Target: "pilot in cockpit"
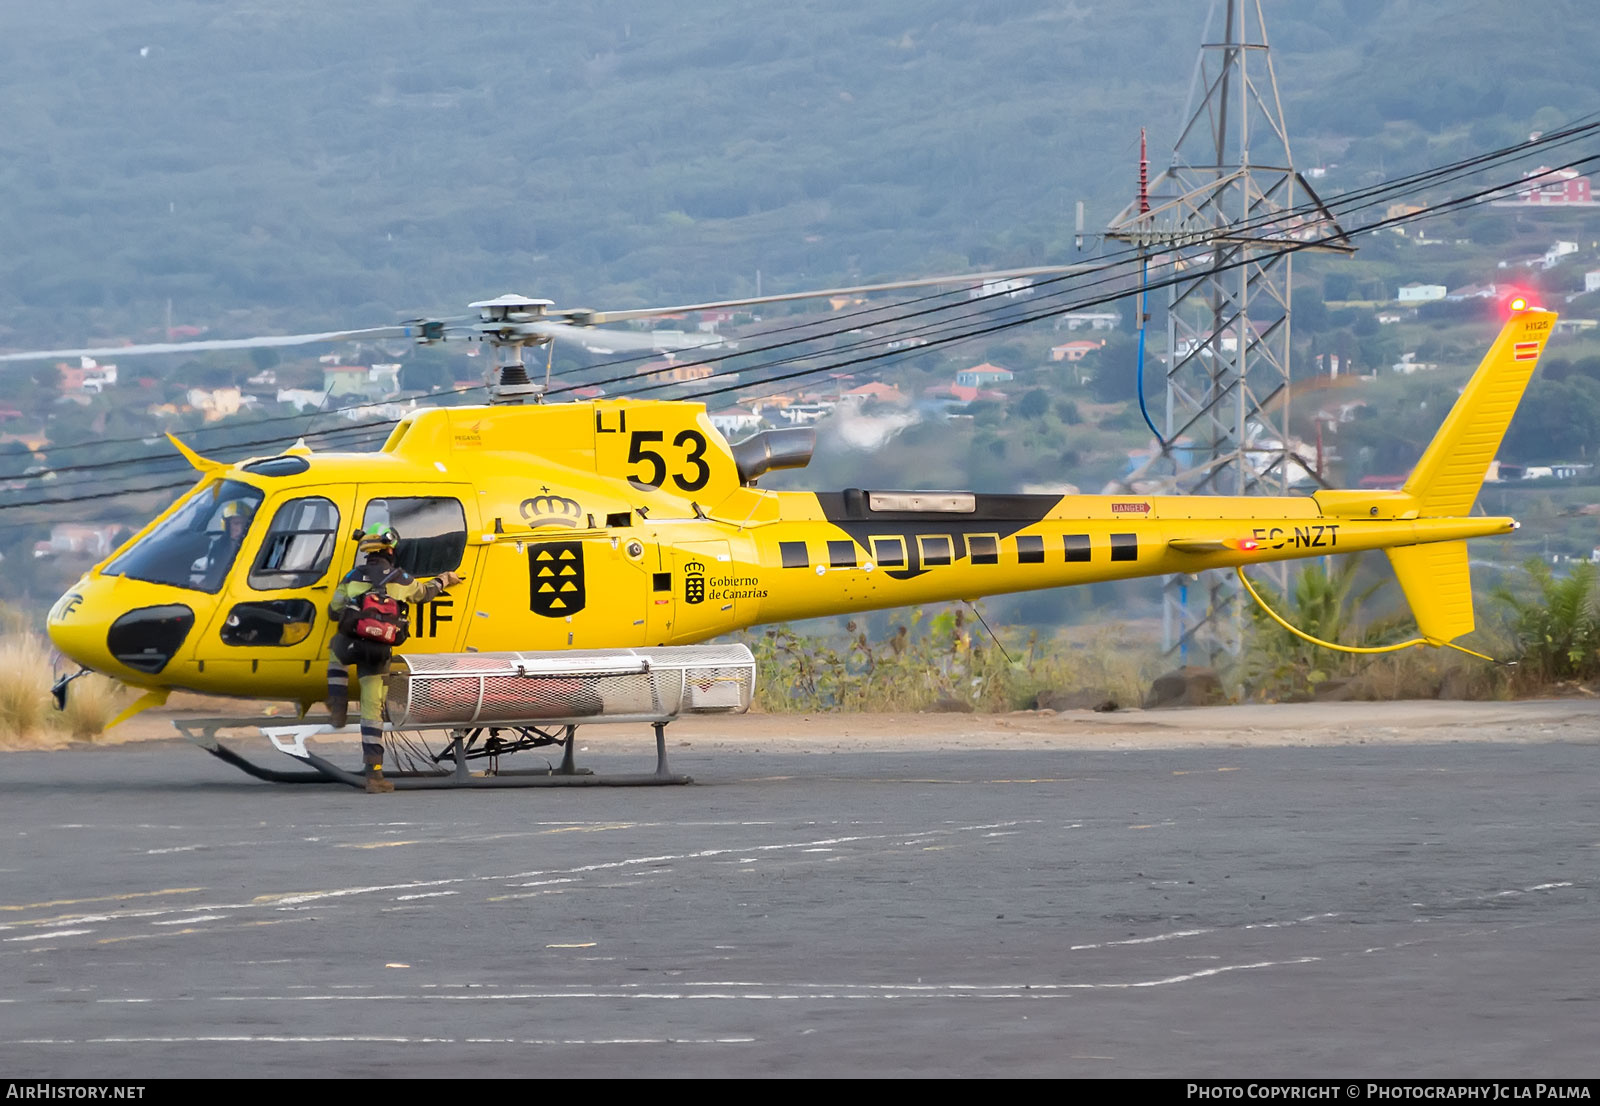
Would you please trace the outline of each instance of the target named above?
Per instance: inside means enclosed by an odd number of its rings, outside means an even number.
[[[254,513],[254,505],[243,500],[234,499],[224,504],[220,514],[222,525],[220,530],[211,535],[205,555],[196,563],[197,585],[209,591],[216,591],[232,565],[247,532]]]

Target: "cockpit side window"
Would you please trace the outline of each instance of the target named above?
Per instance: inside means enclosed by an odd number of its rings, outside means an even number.
[[[277,510],[248,578],[249,587],[259,591],[306,587],[315,584],[326,574],[334,555],[341,516],[334,502],[322,497],[308,497],[291,500]]]
[[[394,497],[372,500],[367,505],[361,522],[364,531],[383,524],[391,525],[399,535],[396,551],[396,566],[417,577],[433,576],[459,567],[466,548],[467,537],[465,513],[459,499],[447,497]]]
[[[178,510],[105,567],[103,575],[120,576],[215,594],[222,587],[264,496],[261,490],[239,481],[224,480],[200,489],[181,505]]]

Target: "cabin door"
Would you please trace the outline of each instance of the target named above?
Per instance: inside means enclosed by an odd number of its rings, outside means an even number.
[[[397,531],[396,564],[417,579],[428,579],[453,570],[466,582],[427,604],[413,604],[409,612],[410,636],[401,653],[438,653],[459,651],[466,631],[482,546],[469,544],[469,535],[478,532],[478,510],[470,485],[406,483],[402,484],[361,484],[359,491],[355,527],[364,530],[386,523]]]

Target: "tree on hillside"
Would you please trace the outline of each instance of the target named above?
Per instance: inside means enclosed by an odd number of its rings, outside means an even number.
[[[1133,398],[1137,372],[1137,339],[1126,335],[1119,335],[1108,340],[1105,346],[1087,356],[1084,360],[1090,393],[1097,402],[1105,403],[1118,402]],[[1145,388],[1147,396],[1153,394],[1152,386],[1159,379],[1161,368],[1154,355],[1155,351],[1146,343]]]
[[[1021,417],[1029,419],[1040,419],[1049,412],[1051,405],[1049,394],[1041,388],[1035,388],[1024,394],[1018,402],[1017,411]]]
[[[1546,463],[1584,459],[1595,444],[1595,428],[1600,425],[1600,382],[1589,376],[1574,375],[1562,380],[1543,379],[1536,373],[1508,430],[1501,452],[1502,460],[1526,463]]]

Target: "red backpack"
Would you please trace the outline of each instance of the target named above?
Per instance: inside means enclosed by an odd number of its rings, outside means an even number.
[[[397,568],[386,575],[341,612],[339,630],[347,635],[391,647],[401,645],[409,636],[405,605],[389,596],[385,585],[401,571]]]

